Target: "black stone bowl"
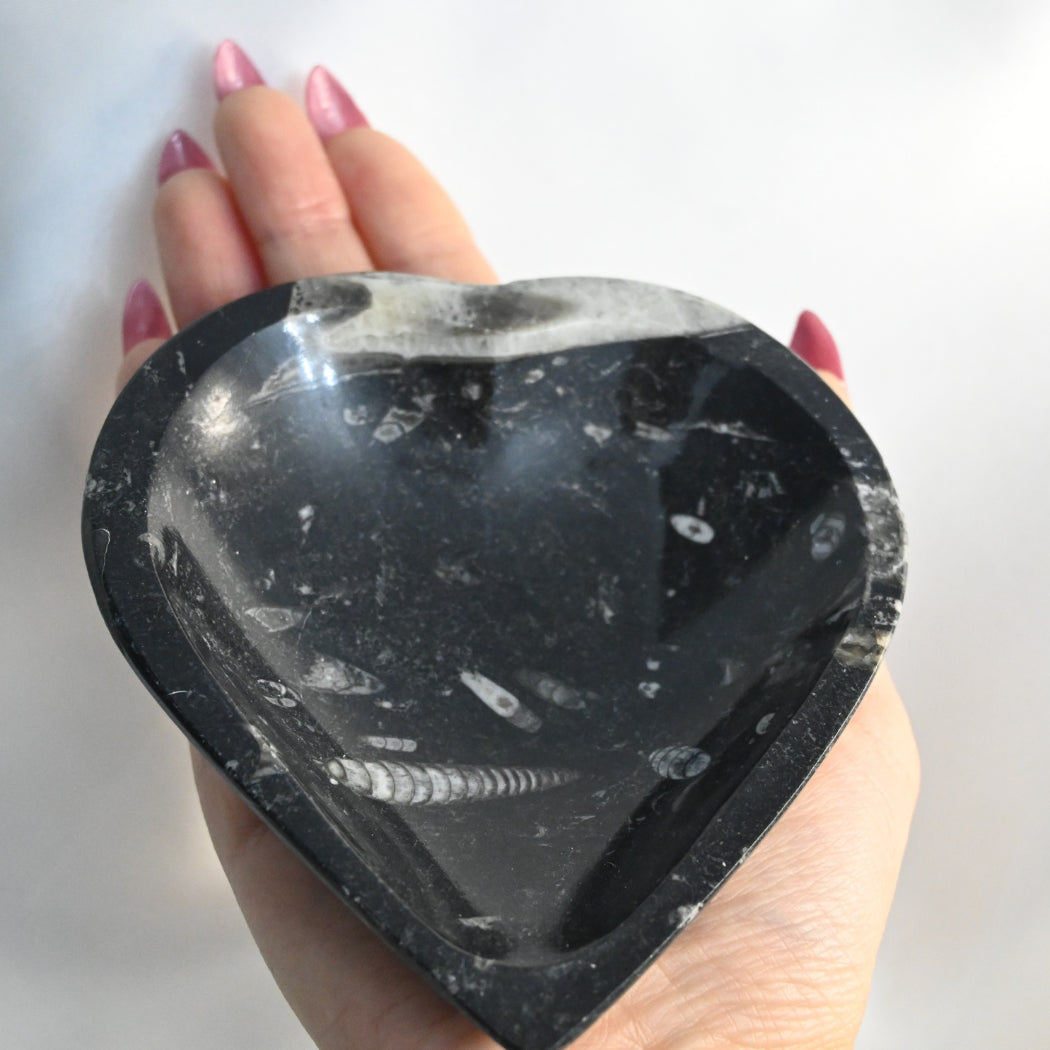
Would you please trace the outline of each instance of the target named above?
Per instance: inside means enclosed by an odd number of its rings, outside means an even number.
[[[478,288],[391,274],[309,280],[256,294],[213,313],[166,343],[121,393],[93,452],[82,529],[94,592],[117,643],[160,703],[263,817],[387,942],[506,1047],[545,1050],[565,1044],[609,1004],[712,895],[805,783],[866,691],[898,615],[904,577],[902,528],[891,483],[873,445],[848,411],[805,364],[750,324],[703,300],[651,285],[593,279],[547,280]]]

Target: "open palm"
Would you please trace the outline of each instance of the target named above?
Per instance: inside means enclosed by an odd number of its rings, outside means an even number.
[[[674,1048],[827,1048],[852,1046],[863,1013],[876,954],[895,885],[918,786],[918,762],[907,715],[884,669],[828,757],[788,811],[724,888],[620,1000],[572,1046],[578,1050],[670,1050]],[[219,95],[215,132],[226,173],[220,174],[190,138],[179,134],[166,147],[155,211],[157,237],[172,313],[180,328],[222,304],[271,284],[337,272],[392,270],[473,283],[495,281],[460,214],[432,177],[402,145],[368,126],[340,87],[321,69],[308,82],[308,117],[290,98],[265,86],[239,50],[228,44],[221,47],[216,66]],[[283,992],[321,1050],[482,1050],[496,1045],[405,966],[280,842],[216,772],[195,752],[194,766],[201,803],[218,854],[257,943]],[[167,322],[148,285],[135,286],[125,317],[125,381],[168,333]]]

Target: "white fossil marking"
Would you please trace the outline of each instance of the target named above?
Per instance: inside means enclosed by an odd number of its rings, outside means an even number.
[[[572,782],[579,775],[572,771],[544,768],[434,765],[385,760],[376,761],[339,757],[325,762],[325,768],[333,782],[345,785],[356,794],[382,801],[408,805],[445,804],[461,801],[479,801],[545,790]]]
[[[361,742],[370,747],[388,751],[409,753],[416,751],[417,743],[414,739],[408,738],[381,736],[365,736],[361,738]]]
[[[397,440],[413,430],[421,424],[425,417],[425,411],[391,407],[374,431],[372,437],[383,443],[390,443]]]
[[[638,683],[638,688],[641,693],[649,699],[653,699],[661,688],[660,682],[646,681]]]
[[[705,421],[697,421],[697,422],[685,425],[682,429],[689,430],[704,430],[718,435],[763,442],[773,443],[773,439],[768,436],[753,430],[741,421],[731,422]]]
[[[745,473],[739,487],[743,487],[744,498],[770,499],[775,496],[784,495],[784,490],[778,476],[775,472],[767,470],[756,470]]]
[[[324,655],[317,655],[308,671],[300,680],[303,686],[321,691],[342,694],[370,695],[382,691],[383,685],[375,676],[364,670],[336,658]]]
[[[281,682],[264,679],[256,679],[256,684],[262,698],[275,706],[285,708],[291,708],[296,706],[300,699],[299,695]]]
[[[655,772],[665,778],[679,780],[692,778],[701,775],[709,766],[711,761],[710,756],[699,748],[683,745],[674,745],[656,750],[649,755],[649,763]]]
[[[472,928],[487,930],[491,930],[497,928],[501,922],[500,916],[492,915],[478,916],[461,917],[458,921],[463,925]]]
[[[247,609],[244,613],[253,619],[263,627],[268,633],[275,633],[287,630],[302,623],[306,619],[306,614],[296,609],[272,606],[260,606]]]
[[[360,426],[368,423],[368,410],[366,405],[354,405],[344,408],[342,415],[345,423],[350,426]]]
[[[298,512],[298,517],[301,524],[301,530],[304,536],[307,536],[313,524],[316,513],[316,509],[313,505],[307,504],[300,508]]]
[[[678,906],[673,914],[672,920],[679,928],[683,928],[694,920],[698,914],[701,907],[699,903],[687,906]]]
[[[579,710],[585,707],[585,702],[579,691],[551,676],[545,673],[522,668],[516,675],[518,681],[541,699],[565,709]]]
[[[536,732],[541,728],[542,720],[523,704],[510,692],[480,673],[469,671],[463,671],[459,679],[488,707],[517,728],[530,732]]]
[[[595,441],[599,445],[603,445],[612,435],[613,431],[609,428],[588,422],[583,427],[584,433]]]
[[[541,368],[533,368],[524,376],[524,383],[527,385],[532,385],[540,381],[545,377],[545,371]]]
[[[634,425],[634,435],[643,439],[655,442],[666,443],[674,440],[674,435],[669,431],[663,428],[640,421],[636,421]]]
[[[816,561],[826,560],[839,546],[845,533],[846,523],[844,516],[836,511],[828,514],[819,514],[810,525],[809,530],[811,538],[811,556]]]
[[[769,713],[761,717],[754,728],[757,735],[764,735],[768,730],[774,718],[774,713]]]
[[[699,518],[685,514],[675,514],[670,519],[670,524],[675,531],[685,538],[697,544],[708,544],[714,538],[715,532],[711,525]]]

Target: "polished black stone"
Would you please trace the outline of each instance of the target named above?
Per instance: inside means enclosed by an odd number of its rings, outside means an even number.
[[[388,275],[354,275],[274,288],[219,310],[170,341],[135,375],[108,418],[92,459],[84,508],[84,545],[97,598],[119,645],[164,706],[254,806],[332,888],[442,991],[507,1047],[540,1050],[562,1045],[606,1007],[708,899],[806,781],[865,691],[898,615],[903,583],[902,531],[893,490],[875,449],[850,414],[803,363],[745,321],[692,296],[628,282],[576,279],[479,288]]]

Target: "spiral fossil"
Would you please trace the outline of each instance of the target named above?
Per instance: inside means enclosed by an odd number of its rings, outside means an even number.
[[[545,768],[534,769],[519,767],[431,765],[387,760],[369,760],[341,757],[326,761],[325,768],[333,780],[346,786],[356,794],[382,801],[412,805],[430,805],[466,801],[477,801],[541,791],[568,783],[579,776],[574,771]]]

